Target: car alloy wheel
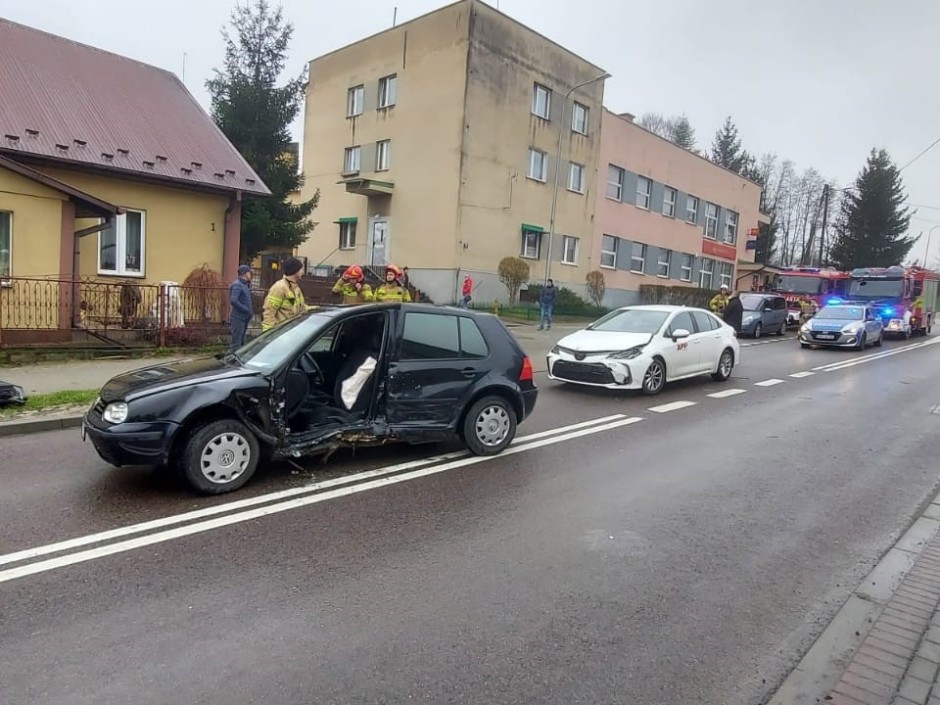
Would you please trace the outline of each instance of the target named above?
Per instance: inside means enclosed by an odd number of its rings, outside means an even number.
[[[246,438],[240,434],[232,432],[217,434],[204,446],[200,460],[200,468],[203,475],[208,481],[219,484],[227,484],[238,478],[247,468],[251,459],[251,450]]]
[[[642,391],[648,395],[655,395],[661,392],[665,384],[666,371],[663,362],[658,359],[654,359],[650,364],[644,375],[642,385]]]
[[[262,453],[261,444],[241,421],[230,419],[217,419],[195,427],[190,431],[177,459],[177,469],[182,479],[193,489],[204,494],[220,494],[233,491],[243,486],[252,477],[258,466]]]
[[[781,328],[778,334],[781,336],[785,336],[787,332],[787,323],[785,319],[781,326]]]
[[[733,353],[729,350],[725,349],[721,354],[716,371],[712,377],[717,381],[725,381],[730,378],[732,373],[734,364]]]
[[[760,338],[762,331],[762,327],[761,323],[757,323],[754,328],[753,337],[756,339]]]

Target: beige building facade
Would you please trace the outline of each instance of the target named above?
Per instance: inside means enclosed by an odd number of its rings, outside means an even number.
[[[306,199],[319,189],[318,226],[298,253],[308,257],[311,266],[352,264],[409,266],[412,282],[438,303],[454,302],[465,273],[474,277],[476,301],[506,300],[506,291],[495,275],[499,260],[507,256],[522,256],[530,265],[532,282],[541,282],[549,270],[555,281],[581,292],[592,263],[593,216],[597,200],[604,71],[477,0],[464,0],[311,61],[306,104],[303,158]],[[554,238],[550,236],[555,170],[558,176]]]
[[[716,290],[723,284],[738,288],[739,263],[754,262],[756,232],[760,218],[760,186],[635,124],[631,116],[603,111],[600,159],[605,185],[597,194],[592,260],[605,275],[608,305],[623,305],[639,302],[640,285],[694,286]]]

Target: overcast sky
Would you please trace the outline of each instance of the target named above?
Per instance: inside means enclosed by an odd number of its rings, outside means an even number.
[[[749,152],[772,152],[794,161],[800,169],[812,166],[842,186],[852,182],[872,146],[887,148],[900,167],[940,136],[940,0],[673,0],[667,3],[638,0],[498,0],[500,10],[608,70],[614,77],[607,82],[606,101],[611,110],[641,115],[646,112],[687,113],[702,147],[709,145],[716,127],[731,113]],[[0,16],[181,73],[186,53],[185,84],[208,107],[205,81],[222,59],[221,26],[227,22],[234,0],[0,0]],[[390,26],[396,4],[399,23],[449,3],[445,0],[282,0],[286,15],[295,25],[290,68],[298,73],[308,60]],[[910,228],[914,235],[940,223],[940,144],[903,173],[910,203],[937,208],[920,208]],[[931,253],[940,253],[940,228],[931,242]]]

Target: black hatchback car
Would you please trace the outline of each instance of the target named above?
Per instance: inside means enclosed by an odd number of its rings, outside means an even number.
[[[83,419],[82,436],[91,440],[101,458],[114,465],[168,465],[178,470],[187,483],[202,494],[220,494],[240,488],[252,477],[261,459],[329,453],[341,447],[379,445],[392,442],[425,443],[460,436],[473,454],[497,455],[513,441],[518,423],[530,415],[538,398],[530,359],[497,317],[454,308],[392,303],[316,309],[270,330],[233,353],[152,366],[115,377],[102,388],[99,398]]]

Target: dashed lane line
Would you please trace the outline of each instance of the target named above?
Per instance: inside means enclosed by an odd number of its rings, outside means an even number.
[[[791,336],[781,337],[775,339],[759,340],[752,342],[739,344],[742,348],[786,342],[791,342],[796,340],[796,338]]]
[[[775,379],[769,379],[761,382],[755,383],[755,386],[762,387],[770,387],[775,386],[779,384],[783,384],[785,380],[773,378]]]
[[[746,393],[746,389],[728,389],[722,391],[709,394],[707,396],[714,399],[721,399],[730,397],[745,393]]]
[[[811,371],[800,371],[802,372],[791,373],[789,376],[792,378],[800,379],[809,377],[814,375],[815,373]]]
[[[687,408],[696,405],[696,402],[688,401],[678,401],[650,408],[647,410],[656,413],[666,413],[684,408]]]

